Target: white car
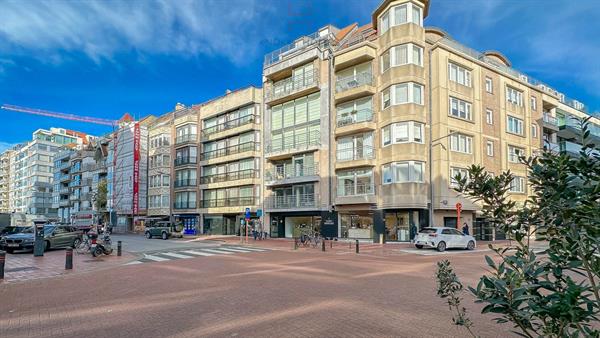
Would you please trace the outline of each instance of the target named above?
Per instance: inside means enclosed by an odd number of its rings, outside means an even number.
[[[473,236],[466,235],[454,228],[446,227],[430,227],[428,228],[423,228],[418,234],[415,239],[415,244],[416,248],[421,249],[424,247],[435,248],[439,251],[442,252],[449,248],[461,248],[471,250],[475,249],[476,245],[476,241]]]

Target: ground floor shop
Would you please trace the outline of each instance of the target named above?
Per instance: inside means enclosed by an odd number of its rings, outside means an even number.
[[[291,238],[312,232],[317,232],[328,238],[339,237],[336,226],[337,222],[337,213],[325,211],[304,211],[301,212],[273,213],[269,214],[270,226],[270,236],[274,238]]]
[[[208,235],[245,235],[246,227],[247,225],[249,235],[252,235],[252,231],[265,232],[269,231],[262,225],[262,222],[255,212],[251,212],[248,224],[244,213],[230,214],[203,214],[201,228],[202,233]]]
[[[200,233],[199,224],[200,224],[199,220],[200,214],[175,214],[174,217],[176,223],[181,223],[183,226],[183,235],[195,235]]]
[[[428,226],[427,217],[428,214],[426,209],[390,209],[374,210],[366,208],[362,210],[356,208],[353,210],[349,209],[339,210],[339,237],[350,239],[368,239],[378,242],[382,240],[387,241],[392,241],[407,242],[413,239],[417,232],[422,228]]]

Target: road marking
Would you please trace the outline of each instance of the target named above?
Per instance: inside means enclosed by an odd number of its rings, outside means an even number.
[[[142,264],[142,262],[138,260],[139,261],[134,261],[124,264],[127,265],[131,265]]]
[[[155,261],[160,262],[162,261],[166,261],[170,260],[170,259],[146,254],[144,254],[144,258]]]
[[[227,247],[229,248],[245,250],[255,251],[258,252],[263,252],[268,250],[258,248],[250,247]]]
[[[177,258],[184,259],[189,258],[193,258],[190,256],[182,255],[177,253],[169,252],[162,252],[159,254],[163,255]]]
[[[216,249],[203,249],[201,250],[217,254],[233,254],[233,252],[221,251],[220,251]]]
[[[224,250],[229,251],[241,253],[247,253],[252,252],[251,250],[233,249],[234,248],[224,247],[220,247],[217,249],[222,250]]]
[[[189,250],[187,251],[181,251],[181,252],[194,255],[203,256],[212,256],[216,254],[203,252]]]

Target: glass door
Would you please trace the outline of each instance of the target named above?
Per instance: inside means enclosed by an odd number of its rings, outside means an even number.
[[[294,173],[294,177],[302,177],[304,174],[304,158],[303,156],[301,157],[294,157],[293,161]]]

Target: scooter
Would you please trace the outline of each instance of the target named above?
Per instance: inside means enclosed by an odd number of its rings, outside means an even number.
[[[91,251],[92,255],[95,257],[101,256],[102,254],[109,255],[113,253],[112,245],[112,241],[110,237],[110,230],[105,230],[102,235],[101,241],[97,241],[97,236],[92,238]]]

